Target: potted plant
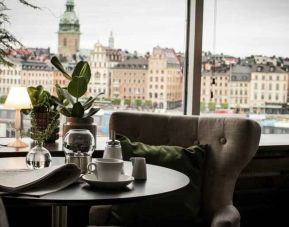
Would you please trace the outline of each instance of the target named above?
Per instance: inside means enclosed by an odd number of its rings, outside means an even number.
[[[60,116],[57,109],[58,105],[54,100],[48,91],[44,90],[43,86],[41,85],[35,87],[29,87],[27,88],[32,104],[33,108],[30,110],[24,110],[23,112],[26,114],[30,114],[31,118],[31,127],[30,134],[31,138],[35,140],[39,140],[39,134],[44,133],[41,137],[44,142],[55,142],[59,137],[59,122],[60,124],[59,118]],[[48,128],[51,130],[47,133]]]
[[[93,105],[97,97],[85,97],[91,76],[91,71],[88,62],[84,61],[78,62],[76,66],[71,75],[67,73],[58,58],[54,56],[51,60],[51,63],[62,73],[64,77],[70,81],[67,87],[63,87],[63,88],[58,85],[56,85],[57,98],[53,98],[55,102],[59,105],[60,109],[60,113],[66,116],[66,121],[63,126],[63,136],[71,129],[88,129],[93,135],[96,139],[96,125],[92,116],[98,112],[101,108],[95,108]],[[96,96],[102,95],[101,93]]]

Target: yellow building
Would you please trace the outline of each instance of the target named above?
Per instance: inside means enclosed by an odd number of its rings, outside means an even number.
[[[147,100],[152,101],[154,107],[165,109],[171,109],[179,107],[182,105],[183,79],[182,68],[179,60],[174,50],[173,49],[156,47],[152,50],[152,54],[149,58],[148,65],[148,71],[147,94]]]
[[[204,71],[202,72],[201,81],[201,103],[203,110],[209,106],[209,102],[210,103],[215,107],[212,109],[219,108],[227,108],[229,103],[229,71],[225,71],[212,73],[211,71]]]
[[[43,86],[45,90],[49,91],[51,94],[53,91],[53,85],[54,87],[53,78],[53,74],[52,67],[49,65],[45,63],[37,61],[22,61],[21,64],[22,68],[20,72],[21,82],[22,85],[26,87],[42,85]]]
[[[134,57],[136,58],[131,58],[124,61],[118,64],[111,69],[111,98],[128,99],[132,101],[137,99],[141,100],[145,100],[147,96],[147,84],[148,64],[148,60],[142,57]]]

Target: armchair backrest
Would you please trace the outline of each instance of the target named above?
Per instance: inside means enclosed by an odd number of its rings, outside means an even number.
[[[209,144],[209,150],[206,155],[205,169],[202,198],[202,210],[203,214],[207,220],[211,220],[212,216],[217,209],[231,204],[236,181],[239,175],[242,170],[254,156],[258,148],[261,130],[259,124],[253,120],[242,118],[186,116],[149,114],[127,112],[116,112],[111,115],[110,122],[110,129],[127,136],[133,141],[138,141],[152,145],[172,145],[188,147],[194,144]]]

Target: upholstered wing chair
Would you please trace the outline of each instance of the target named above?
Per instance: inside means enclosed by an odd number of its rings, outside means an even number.
[[[152,145],[175,145],[184,147],[188,147],[194,144],[209,144],[209,149],[206,154],[205,171],[203,182],[202,201],[202,212],[204,220],[212,227],[240,227],[240,215],[237,209],[233,206],[232,200],[235,184],[239,175],[242,170],[254,156],[258,148],[261,130],[259,124],[252,120],[243,118],[223,117],[178,116],[166,115],[148,114],[125,112],[116,112],[111,115],[110,122],[110,129],[115,131],[120,134],[125,135],[133,141],[138,141]],[[90,215],[90,224],[104,225],[109,216],[111,211],[109,206],[96,206],[91,208]]]
[[[5,208],[3,204],[1,197],[0,200],[0,227],[9,227],[7,218]]]

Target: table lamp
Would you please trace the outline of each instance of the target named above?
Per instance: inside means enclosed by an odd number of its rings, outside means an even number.
[[[21,141],[21,134],[20,136],[21,130],[21,115],[20,110],[23,109],[28,109],[32,108],[32,106],[30,98],[26,87],[11,87],[10,89],[6,100],[4,106],[10,108],[14,108],[16,109],[15,116],[15,133],[16,141],[12,142],[7,145],[9,147],[21,148],[29,146],[28,145]]]

